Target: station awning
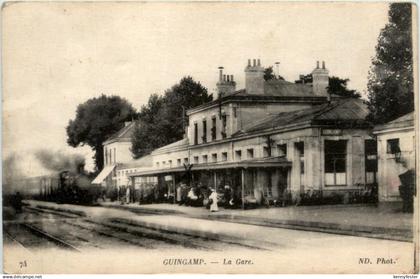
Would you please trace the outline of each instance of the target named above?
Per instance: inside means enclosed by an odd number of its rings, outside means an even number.
[[[104,168],[99,174],[91,183],[94,184],[101,184],[106,178],[113,170],[115,167],[115,165],[105,166]]]
[[[235,162],[222,162],[214,163],[196,164],[192,164],[191,171],[206,170],[215,170],[230,169],[245,168],[243,169],[252,168],[266,168],[287,167],[291,167],[293,163],[289,161],[284,157],[269,157],[265,158],[251,160],[247,160]],[[133,177],[138,176],[152,176],[152,175],[177,173],[186,171],[185,167],[178,167],[174,168],[156,169],[151,169],[146,171],[142,171],[129,174],[129,176]]]

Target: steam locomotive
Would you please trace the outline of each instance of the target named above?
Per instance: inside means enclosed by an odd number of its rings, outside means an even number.
[[[101,186],[92,185],[89,177],[82,173],[77,174],[68,170],[59,172],[57,175],[45,176],[39,177],[39,192],[36,198],[40,200],[49,201],[60,203],[65,203],[89,205],[96,204],[98,199],[102,196],[102,190]]]

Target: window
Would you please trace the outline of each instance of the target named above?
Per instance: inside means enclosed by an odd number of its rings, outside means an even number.
[[[278,156],[285,157],[287,156],[287,144],[280,144],[278,145],[277,146],[277,150]]]
[[[252,148],[248,149],[247,150],[247,159],[252,159],[254,156],[254,149]]]
[[[159,162],[156,162],[156,167],[159,167]]]
[[[303,186],[304,188],[305,182],[305,167],[304,148],[304,142],[296,142],[294,145],[299,157],[300,171],[300,182],[301,190]]]
[[[222,152],[222,161],[227,161],[227,155],[228,157],[227,153],[228,152]]]
[[[203,130],[202,142],[205,143],[207,142],[207,124],[206,120],[203,120],[202,124]]]
[[[227,115],[225,114],[223,115],[222,116],[222,129],[221,134],[223,139],[225,139],[227,136],[226,130],[227,122]]]
[[[108,163],[108,157],[107,148],[105,148],[105,165],[109,164]]]
[[[172,166],[172,160],[168,160],[169,167],[171,168]]]
[[[376,183],[377,163],[377,142],[374,140],[368,139],[370,140],[365,140],[365,167],[366,179],[366,183]]]
[[[184,158],[184,164],[188,164],[189,162],[188,158]]]
[[[212,117],[212,124],[211,133],[212,141],[215,141],[216,139],[216,117],[214,117],[216,116]]]
[[[387,153],[390,154],[394,154],[402,152],[400,150],[399,138],[395,139],[391,139],[387,140]]]
[[[162,166],[164,167],[166,165],[166,161],[162,161]]]
[[[202,157],[203,161],[203,163],[208,163],[208,156],[207,155],[203,155]]]
[[[198,156],[194,156],[194,163],[197,164],[199,163],[199,157]]]
[[[177,166],[181,166],[181,159],[177,159]]]
[[[270,157],[270,152],[271,154],[270,150],[271,149],[267,146],[264,146],[263,149],[263,157]]]
[[[236,150],[235,153],[235,159],[238,161],[242,160],[241,159],[241,154],[242,156],[241,152],[242,154],[241,150]]]
[[[198,124],[196,123],[194,123],[194,145],[197,145],[198,143]]]
[[[217,162],[217,153],[213,153],[212,156],[212,162]]]
[[[304,157],[304,142],[296,142],[295,145],[295,147],[300,157]]]
[[[233,107],[233,115],[235,119],[237,116],[237,107]]]
[[[114,148],[114,163],[116,163],[116,148]]]
[[[347,140],[336,140],[338,141],[330,140],[325,140],[325,185],[346,185],[346,168],[347,146]]]

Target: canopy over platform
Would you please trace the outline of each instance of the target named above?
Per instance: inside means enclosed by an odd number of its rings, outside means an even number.
[[[101,184],[106,178],[113,170],[115,167],[115,165],[109,165],[111,166],[106,166],[99,174],[91,183],[94,184]]]
[[[206,170],[215,170],[232,169],[241,168],[245,169],[250,168],[267,168],[288,167],[292,167],[292,162],[288,161],[285,157],[270,157],[264,158],[251,160],[247,160],[235,162],[223,162],[213,163],[195,164],[191,164],[191,171]],[[162,174],[185,172],[187,168],[183,167],[167,168],[163,169],[159,169],[147,170],[128,174],[130,177],[147,176],[151,176],[155,175]]]

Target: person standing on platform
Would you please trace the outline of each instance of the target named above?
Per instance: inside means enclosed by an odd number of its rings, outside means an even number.
[[[181,197],[182,194],[181,191],[182,193],[181,189],[181,185],[178,185],[176,189],[176,202],[179,204],[177,205],[181,205],[181,200],[182,202]]]
[[[211,193],[209,197],[210,202],[211,200],[210,211],[212,212],[216,212],[218,211],[218,207],[217,203],[218,201],[217,197],[218,197],[217,193],[215,189],[211,189],[212,192]]]
[[[127,187],[126,192],[126,203],[129,204],[130,202],[130,187]]]

